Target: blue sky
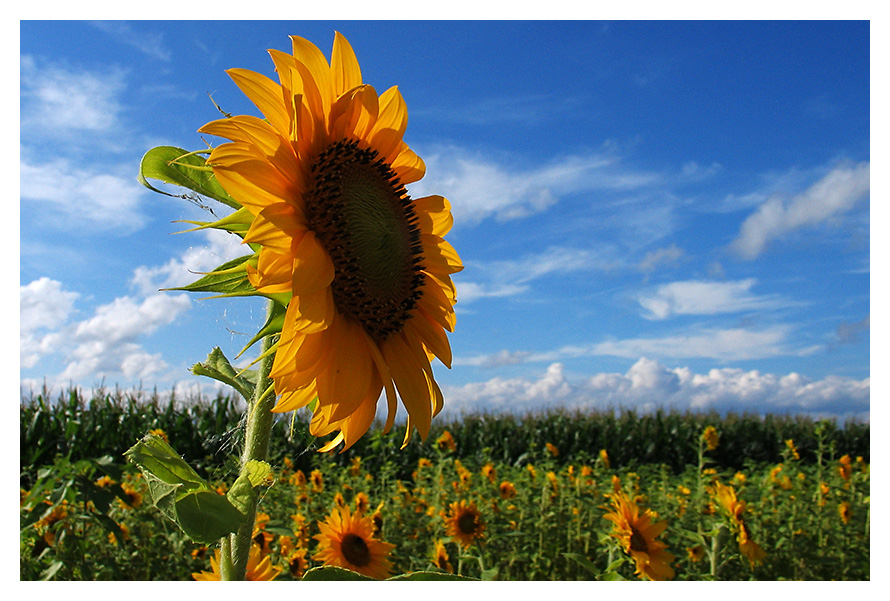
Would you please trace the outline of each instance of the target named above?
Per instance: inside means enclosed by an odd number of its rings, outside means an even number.
[[[262,321],[264,306],[259,299],[213,300],[157,289],[189,282],[189,270],[207,270],[244,251],[226,235],[180,234],[176,220],[204,217],[194,204],[149,192],[136,182],[139,159],[152,146],[204,147],[196,129],[219,116],[207,94],[229,114],[258,114],[224,71],[240,66],[275,77],[267,49],[289,50],[288,34],[305,36],[329,55],[335,30],[344,33],[356,51],[365,81],[381,91],[398,84],[410,112],[406,141],[426,160],[427,176],[408,190],[413,195],[442,194],[452,202],[455,225],[449,237],[467,267],[455,277],[458,296],[453,368],[434,367],[449,411],[616,407],[799,413],[870,417],[870,35],[868,22],[320,22],[48,22],[22,21],[20,29],[20,379],[22,387],[94,385],[214,391],[213,383],[190,376],[187,369],[218,344],[232,357]]]

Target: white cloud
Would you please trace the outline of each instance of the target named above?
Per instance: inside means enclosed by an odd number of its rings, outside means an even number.
[[[757,283],[753,277],[745,280],[726,282],[715,282],[695,280],[673,282],[659,286],[655,291],[639,297],[639,304],[649,312],[643,316],[647,319],[662,320],[675,315],[710,315],[770,309],[788,306],[788,301],[784,300],[778,295],[753,295],[750,289]]]
[[[151,267],[141,266],[135,269],[131,283],[141,294],[150,294],[164,288],[180,287],[191,283],[198,279],[199,274],[208,272],[228,261],[250,252],[249,247],[243,245],[240,237],[220,230],[209,229],[202,231],[206,240],[206,245],[190,247],[180,258],[172,258],[165,265]],[[189,233],[190,236],[200,236],[200,233]]]
[[[127,23],[119,21],[96,21],[91,23],[94,27],[110,35],[123,44],[129,45],[150,57],[164,61],[169,61],[172,53],[163,46],[163,34],[140,31],[136,31]]]
[[[20,193],[22,201],[30,204],[32,220],[68,232],[77,232],[118,230],[122,233],[130,233],[141,228],[147,220],[140,207],[140,201],[145,191],[130,173],[116,173],[90,168],[78,168],[66,159],[57,159],[36,165],[23,159],[20,163]]]
[[[68,69],[57,65],[43,63],[30,56],[21,56],[21,130],[24,138],[37,135],[56,139],[74,134],[81,135],[85,133],[101,134],[116,130],[119,126],[119,116],[122,110],[120,98],[125,89],[125,72],[118,70],[108,70],[104,72]]]
[[[870,193],[870,163],[864,162],[853,166],[838,166],[806,190],[788,201],[778,196],[771,197],[743,222],[737,237],[731,244],[731,248],[744,259],[754,259],[762,253],[770,242],[798,229],[815,226],[846,213]]]
[[[457,414],[463,411],[512,411],[519,414],[561,407],[584,410],[637,409],[645,412],[660,407],[682,410],[704,410],[763,413],[783,412],[816,416],[831,415],[868,419],[870,411],[870,381],[830,376],[820,380],[812,380],[796,373],[780,375],[731,368],[710,370],[707,374],[696,374],[687,368],[670,369],[653,360],[641,358],[624,373],[601,373],[578,381],[567,378],[561,363],[553,363],[539,377],[500,378],[443,388],[445,403],[444,413]]]
[[[20,356],[21,366],[27,368],[32,367],[38,363],[40,358],[52,352],[58,342],[59,336],[55,330],[67,321],[79,293],[64,290],[60,282],[44,277],[20,287]]]
[[[671,266],[676,264],[684,255],[684,251],[675,244],[671,244],[670,246],[653,250],[647,253],[638,265],[639,270],[646,274],[650,274],[662,266]]]
[[[631,358],[645,355],[676,359],[693,358],[704,358],[725,361],[745,360],[790,355],[799,355],[812,350],[795,350],[787,346],[788,326],[774,326],[766,329],[754,330],[742,328],[714,329],[703,329],[696,333],[667,336],[656,338],[637,338],[603,342],[593,345],[589,350],[590,355],[604,355]]]
[[[450,200],[456,224],[475,224],[489,217],[504,221],[526,217],[543,212],[556,203],[560,195],[593,190],[612,190],[625,191],[653,185],[661,180],[661,176],[652,173],[638,172],[624,168],[612,153],[606,152],[581,156],[568,156],[540,166],[525,169],[500,164],[483,155],[455,147],[437,147],[423,154],[428,169],[425,178],[411,187],[411,194],[416,197],[431,194],[444,195]]]

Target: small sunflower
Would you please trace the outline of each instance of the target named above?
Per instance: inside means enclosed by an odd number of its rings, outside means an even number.
[[[851,518],[851,506],[849,502],[844,501],[838,505],[838,512],[841,519],[844,524],[848,524]]]
[[[464,499],[459,502],[454,502],[449,505],[449,513],[445,520],[446,534],[451,537],[465,548],[469,548],[475,539],[480,539],[484,536],[485,526],[481,514],[473,502],[468,504]]]
[[[504,480],[500,483],[499,487],[499,491],[501,498],[505,500],[513,498],[517,495],[517,490],[512,482]]]
[[[453,573],[453,567],[446,549],[441,540],[437,540],[435,544],[434,552],[432,560],[437,569],[449,573]]]
[[[306,559],[307,549],[295,549],[289,553],[286,559],[288,571],[295,580],[301,578],[308,568],[308,560]]]
[[[449,202],[439,195],[412,199],[404,187],[424,177],[425,164],[403,140],[409,114],[397,86],[379,94],[364,82],[353,48],[342,35],[336,32],[330,61],[309,41],[292,35],[292,54],[269,50],[280,82],[246,69],[230,69],[229,75],[266,118],[236,116],[210,122],[198,131],[232,140],[213,149],[207,161],[220,185],[242,206],[243,221],[250,226],[243,240],[259,250],[246,266],[249,281],[258,293],[286,300],[287,307],[271,373],[278,399],[273,411],[289,412],[316,402],[309,430],[317,437],[340,431],[322,450],[330,450],[343,442],[348,449],[366,432],[375,417],[378,398],[385,390],[388,412],[385,431],[393,426],[399,398],[409,414],[404,445],[415,427],[425,439],[432,419],[443,407],[442,394],[434,378],[430,361],[435,356],[450,368],[452,355],[446,331],[454,331],[456,292],[450,276],[463,268],[456,252],[443,237],[453,225]]]
[[[714,426],[707,426],[702,434],[702,440],[705,442],[707,450],[712,451],[718,447],[719,443],[719,434]]]
[[[656,538],[663,533],[667,525],[666,521],[651,523],[657,515],[648,509],[642,509],[624,493],[617,492],[611,496],[613,505],[611,512],[606,513],[604,518],[614,523],[612,536],[617,539],[625,552],[635,561],[637,574],[650,580],[666,580],[674,577],[674,571],[669,564],[674,560],[674,555],[666,551],[666,545]]]
[[[376,579],[384,579],[390,576],[393,567],[388,555],[396,546],[373,538],[375,525],[372,518],[363,516],[359,513],[352,514],[348,507],[338,507],[323,521],[319,522],[320,534],[313,537],[320,542],[313,558],[326,564],[345,568]]]
[[[252,545],[249,554],[246,571],[245,580],[250,581],[270,581],[275,579],[281,571],[281,569],[272,565],[269,556],[263,554],[262,551],[258,545]],[[214,557],[210,558],[211,568],[210,572],[204,571],[197,573],[192,573],[193,580],[202,581],[217,581],[221,580],[220,562],[220,552],[217,548],[214,553]]]

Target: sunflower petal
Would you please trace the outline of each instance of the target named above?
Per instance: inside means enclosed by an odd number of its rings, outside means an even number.
[[[353,88],[362,84],[362,79],[360,67],[352,47],[342,34],[335,31],[335,35],[331,58],[331,70],[333,74],[333,90],[336,97]]]
[[[234,82],[265,116],[273,127],[284,136],[288,136],[290,129],[290,119],[283,99],[281,86],[277,84],[267,77],[261,74],[246,69],[234,68],[226,71]]]

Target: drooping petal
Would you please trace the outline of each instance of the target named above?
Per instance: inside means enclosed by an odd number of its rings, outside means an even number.
[[[282,97],[282,87],[263,75],[246,69],[234,68],[226,71],[244,93],[266,117],[274,128],[285,137],[289,136],[290,126],[290,119]]]

